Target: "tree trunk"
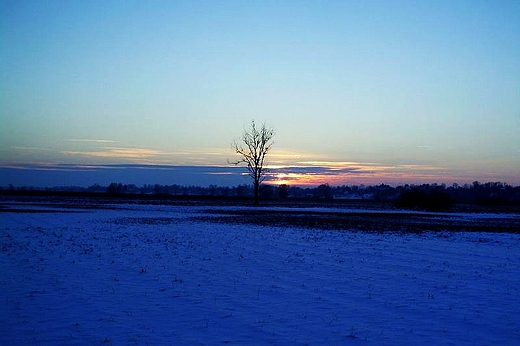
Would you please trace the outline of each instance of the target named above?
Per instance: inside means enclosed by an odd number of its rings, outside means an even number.
[[[255,181],[254,184],[254,206],[259,206],[259,181]]]

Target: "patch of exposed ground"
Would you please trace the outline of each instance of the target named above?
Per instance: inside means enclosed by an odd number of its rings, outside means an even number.
[[[208,216],[196,217],[196,219],[205,221],[236,224],[249,224],[269,226],[284,226],[331,230],[354,230],[376,232],[407,232],[448,231],[493,232],[520,233],[520,217],[512,217],[508,215],[501,217],[461,217],[456,214],[436,213],[392,212],[326,212],[275,210],[249,210],[239,209],[237,210],[207,210]]]

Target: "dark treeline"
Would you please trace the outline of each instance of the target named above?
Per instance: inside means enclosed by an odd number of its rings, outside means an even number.
[[[486,206],[497,206],[520,205],[520,186],[512,186],[505,183],[495,182],[481,183],[476,181],[471,184],[457,185],[432,184],[391,186],[385,184],[368,186],[362,185],[344,186],[332,186],[325,184],[315,187],[303,187],[283,185],[260,185],[260,197],[265,200],[298,199],[333,200],[366,200],[395,203],[399,207],[435,210],[448,210],[454,204],[470,204]],[[93,185],[87,188],[79,187],[57,187],[41,189],[30,187],[15,187],[11,185],[6,188],[0,188],[1,193],[29,193],[37,191],[41,193],[63,192],[97,194],[117,196],[124,196],[141,195],[162,197],[187,196],[237,197],[242,198],[252,197],[254,193],[253,187],[249,185],[240,185],[232,187],[212,185],[208,187],[174,185],[144,185],[140,187],[132,184],[112,183],[108,186]]]

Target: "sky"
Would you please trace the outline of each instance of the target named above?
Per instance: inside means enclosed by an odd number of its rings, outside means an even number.
[[[301,185],[344,184],[459,183],[497,181],[520,185],[520,1],[132,1],[0,1],[0,185],[62,185],[65,173],[76,186],[114,181],[135,183],[125,172],[135,171],[174,170],[183,167],[218,169],[216,176],[234,175],[242,182],[243,176],[227,163],[237,159],[230,145],[252,120],[275,128],[274,147],[266,159],[270,172],[266,182]],[[217,182],[185,170],[189,183],[203,185]],[[155,184],[152,174],[143,179]],[[38,180],[44,172],[50,179]]]

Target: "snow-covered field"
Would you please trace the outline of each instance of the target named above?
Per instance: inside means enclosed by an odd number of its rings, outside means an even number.
[[[205,206],[125,205],[66,208],[59,205],[32,207],[32,212],[0,212],[0,267],[0,345],[112,344],[116,345],[269,344],[386,344],[519,345],[520,338],[520,234],[502,233],[429,232],[417,234],[326,230],[280,226],[265,226],[204,221]]]

